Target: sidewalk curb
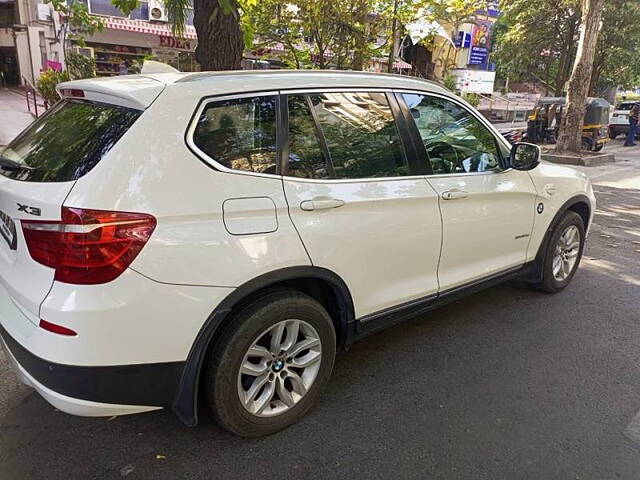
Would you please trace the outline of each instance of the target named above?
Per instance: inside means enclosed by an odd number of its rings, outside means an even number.
[[[615,163],[615,153],[594,154],[576,155],[570,154],[542,153],[542,159],[553,163],[569,165],[576,165],[589,167],[598,166],[609,163]]]

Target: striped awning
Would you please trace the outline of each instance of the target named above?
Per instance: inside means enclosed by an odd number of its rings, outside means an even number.
[[[393,64],[393,68],[396,69],[409,69],[413,68],[411,64],[404,61],[405,60],[397,59]]]
[[[105,22],[105,28],[113,30],[122,30],[136,33],[149,34],[161,36],[174,36],[170,25],[165,23],[152,23],[147,21],[110,17]],[[183,34],[184,38],[191,39],[197,39],[195,28],[191,26],[186,26]]]

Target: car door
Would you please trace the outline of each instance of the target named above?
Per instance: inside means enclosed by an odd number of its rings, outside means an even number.
[[[438,294],[437,268],[441,239],[441,226],[437,195],[424,177],[428,167],[426,163],[419,165],[405,151],[394,115],[397,105],[391,95],[384,92],[358,91],[324,91],[283,94],[283,104],[288,105],[287,123],[288,139],[284,153],[284,189],[291,216],[314,265],[326,268],[336,273],[346,282],[353,298],[357,318],[363,318],[397,305]]]
[[[524,264],[535,213],[535,188],[527,172],[499,168],[500,159],[508,154],[508,148],[494,134],[484,121],[461,104],[444,96],[405,92],[397,95],[408,120],[412,119],[417,141],[431,162],[433,173],[426,178],[439,196],[443,228],[443,243],[438,273],[441,293],[519,267]]]

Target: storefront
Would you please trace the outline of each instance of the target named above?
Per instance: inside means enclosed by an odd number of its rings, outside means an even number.
[[[185,27],[184,38],[177,38],[172,34],[170,26],[166,23],[160,24],[142,20],[108,17],[105,21],[105,30],[86,39],[86,46],[92,49],[96,62],[98,76],[111,76],[137,72],[145,59],[151,59],[166,63],[181,71],[198,71],[199,67],[195,59],[195,48],[197,44],[195,29],[191,26]]]

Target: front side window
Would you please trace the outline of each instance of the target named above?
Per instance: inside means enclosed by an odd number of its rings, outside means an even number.
[[[403,98],[411,112],[431,162],[434,174],[440,174],[484,172],[498,169],[500,154],[496,139],[486,126],[465,109],[450,101],[442,98],[418,94],[402,94]]]
[[[275,174],[277,153],[276,144],[276,96],[260,96],[256,97],[225,100],[212,102],[206,105],[199,118],[193,136],[193,143],[209,157],[227,168],[249,172]]]
[[[411,174],[400,140],[394,118],[386,94],[366,92],[340,92],[289,96],[289,175],[299,177],[329,179],[359,179],[404,176]]]

